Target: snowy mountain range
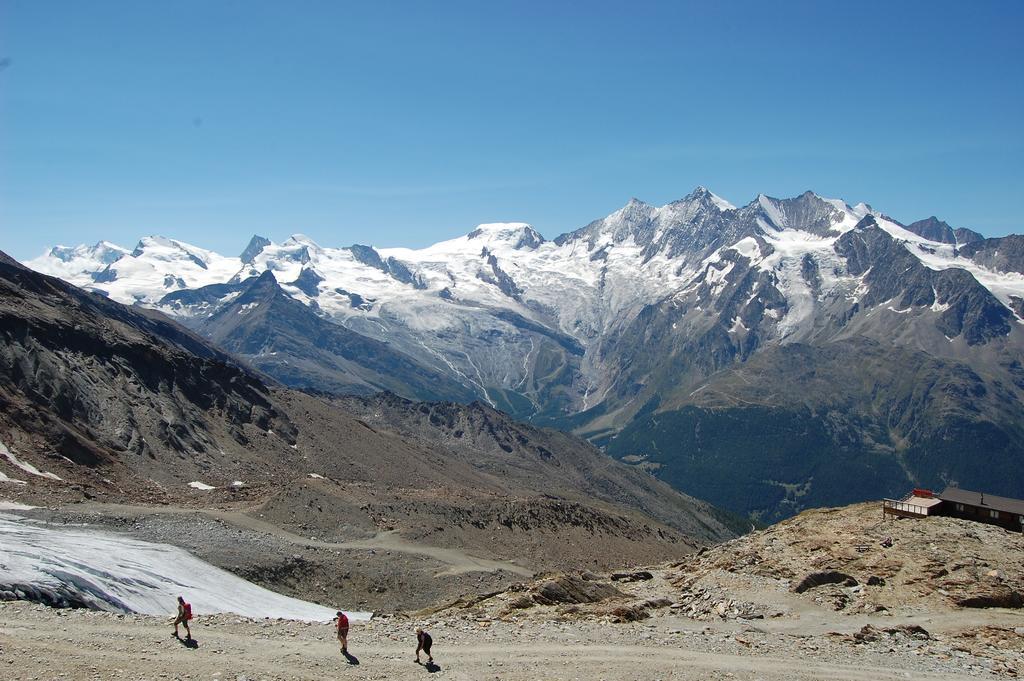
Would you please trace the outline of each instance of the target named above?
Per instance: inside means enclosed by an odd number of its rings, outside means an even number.
[[[385,389],[416,399],[482,400],[517,417],[574,430],[684,489],[741,512],[773,518],[825,500],[841,503],[914,483],[963,482],[1010,494],[1024,490],[1024,366],[1024,236],[989,239],[932,218],[905,225],[870,207],[807,193],[787,200],[761,196],[739,209],[701,186],[681,200],[657,208],[634,199],[617,212],[550,241],[523,223],[482,224],[466,235],[422,249],[322,246],[299,234],[278,245],[256,236],[238,257],[225,256],[172,239],[147,236],[132,251],[103,241],[93,247],[56,247],[25,265],[117,300],[163,311],[288,385],[363,394]],[[842,479],[819,468],[839,455],[869,473],[864,488],[835,496]],[[740,453],[772,447],[774,437],[786,462],[795,457],[807,465],[794,467]],[[969,465],[981,432],[994,468]],[[795,434],[817,431],[798,457],[784,452]],[[721,427],[736,437],[698,442],[691,434]],[[761,425],[743,437],[725,425],[735,418]],[[740,457],[750,478],[742,485],[726,474]]]

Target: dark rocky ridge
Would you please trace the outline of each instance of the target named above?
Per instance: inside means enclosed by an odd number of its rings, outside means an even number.
[[[977,240],[962,246],[959,250],[961,254],[971,258],[974,262],[998,271],[1024,273],[1024,236],[1018,235],[1010,235],[1003,237]]]
[[[270,271],[238,285],[239,296],[217,308],[212,317],[196,320],[194,328],[215,343],[289,386],[341,393],[367,394],[390,389],[422,400],[453,396],[468,401],[474,399],[474,394],[445,375],[423,366],[381,341],[364,336],[321,318],[310,308],[285,294]],[[306,286],[320,279],[311,269],[305,268],[299,282]],[[180,292],[165,298],[162,302],[175,301]]]

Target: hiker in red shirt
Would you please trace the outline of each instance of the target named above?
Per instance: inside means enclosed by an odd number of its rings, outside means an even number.
[[[184,625],[186,632],[186,640],[191,640],[191,634],[188,621],[192,619],[192,612],[191,605],[184,600],[182,596],[177,597],[178,604],[177,615],[174,621],[174,637],[179,638],[179,633],[178,628],[179,624]]]
[[[347,638],[349,631],[349,621],[346,615],[342,611],[338,611],[336,617],[333,621],[337,622],[337,636],[341,646],[341,653],[347,655]]]

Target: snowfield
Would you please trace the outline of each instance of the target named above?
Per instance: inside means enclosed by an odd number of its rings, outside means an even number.
[[[337,610],[274,593],[196,558],[180,548],[82,528],[55,528],[9,514],[0,513],[0,591],[20,591],[51,602],[62,602],[106,611],[170,616],[175,612],[177,595],[181,595],[192,604],[194,614],[232,613],[253,618],[272,618],[324,622],[330,621]],[[346,611],[351,620],[369,620],[371,613]]]
[[[56,247],[24,264],[127,304],[144,304],[176,316],[208,314],[208,301],[183,308],[159,304],[167,293],[243,280],[269,270],[289,295],[336,321],[358,320],[361,332],[385,339],[398,323],[413,333],[462,327],[466,316],[491,307],[508,309],[525,318],[555,327],[586,345],[591,335],[580,328],[599,330],[636,311],[641,304],[685,290],[696,271],[679,254],[651,253],[635,240],[648,229],[657,243],[672,233],[686,235],[701,216],[728,215],[730,221],[744,211],[756,210],[761,234],[778,252],[774,258],[763,258],[753,237],[740,238],[731,248],[759,262],[761,268],[781,271],[783,294],[796,298],[790,307],[806,308],[806,292],[800,283],[791,291],[793,265],[806,255],[834,260],[834,242],[867,215],[932,269],[961,268],[967,270],[1008,305],[1012,296],[1024,296],[1024,275],[995,272],[957,255],[954,245],[936,243],[907,230],[863,203],[852,206],[840,199],[813,197],[834,211],[828,235],[808,234],[799,218],[785,214],[782,201],[761,195],[743,210],[699,187],[690,197],[657,208],[637,200],[581,229],[548,242],[527,223],[483,223],[466,235],[421,248],[322,247],[307,236],[297,233],[280,244],[265,242],[250,258],[228,257],[179,241],[157,236],[142,238],[133,251],[105,241],[94,246]],[[514,296],[498,285],[499,271],[517,285],[520,294]],[[396,275],[393,266],[403,268],[416,281]],[[297,285],[304,272],[312,279],[309,285]],[[218,305],[239,295],[225,292]]]

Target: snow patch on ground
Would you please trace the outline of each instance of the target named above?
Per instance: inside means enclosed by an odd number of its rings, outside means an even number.
[[[723,211],[728,210],[735,210],[736,208],[733,204],[719,196],[709,191],[708,193],[712,201],[719,209]]]
[[[1024,297],[1024,274],[1013,272],[1001,272],[989,269],[957,254],[954,246],[925,241],[918,239],[905,242],[904,246],[927,267],[933,270],[940,271],[952,268],[959,268],[968,272],[1004,304],[1012,309],[1011,296]]]
[[[173,615],[177,596],[181,595],[190,602],[196,615],[228,612],[255,618],[276,618],[324,622],[330,621],[337,610],[277,594],[211,565],[176,547],[141,541],[118,535],[82,529],[51,528],[8,514],[0,514],[0,589],[29,588],[67,598],[72,597],[94,609],[116,612],[130,612],[153,615]],[[350,619],[369,620],[370,612],[348,612]]]
[[[770,198],[763,194],[758,194],[757,201],[761,208],[776,228],[781,229],[785,229],[785,221],[784,217],[771,200]]]
[[[745,257],[752,260],[761,257],[761,252],[760,247],[756,240],[752,237],[746,237],[729,247]]]
[[[32,475],[62,482],[62,478],[51,472],[41,471],[34,466],[19,459],[0,441],[0,454],[6,457],[11,464]]]
[[[795,229],[775,230],[765,225],[765,239],[772,248],[772,253],[754,264],[761,270],[773,272],[778,281],[778,286],[787,299],[788,310],[777,326],[780,338],[784,338],[800,331],[812,321],[817,300],[803,273],[803,263],[805,256],[810,256],[819,266],[819,275],[822,281],[822,293],[827,294],[842,283],[842,278],[830,273],[835,270],[842,270],[842,263],[833,250],[837,237],[821,237],[811,233]]]
[[[212,490],[217,488],[207,484],[200,481],[193,481],[188,483],[189,487],[199,490],[207,491]]]
[[[8,501],[4,500],[0,500],[0,511],[25,510],[30,510],[38,507],[16,502]]]

